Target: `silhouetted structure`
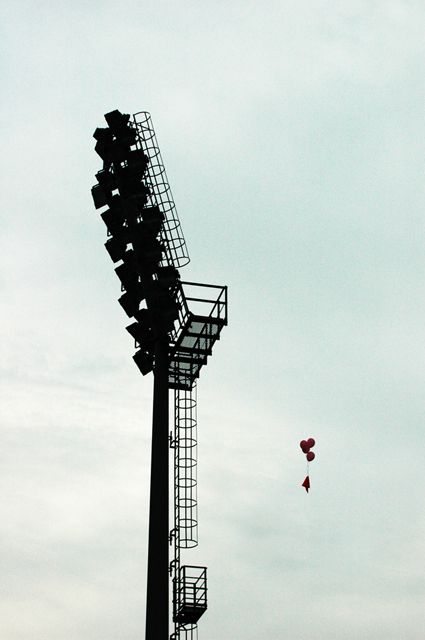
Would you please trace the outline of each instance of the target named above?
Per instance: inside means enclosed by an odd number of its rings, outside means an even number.
[[[141,112],[131,117],[116,110],[104,115],[108,126],[95,130],[96,150],[103,161],[103,168],[96,175],[97,183],[92,189],[94,203],[107,227],[108,237],[105,246],[113,262],[119,265],[114,269],[121,282],[122,293],[119,302],[126,314],[134,320],[126,329],[135,340],[136,352],[133,359],[144,376],[153,370],[154,378],[149,529],[146,640],[169,640],[169,575],[172,587],[174,632],[170,637],[176,640],[194,640],[197,633],[197,622],[207,607],[207,584],[206,567],[181,565],[181,549],[197,546],[197,460],[196,381],[222,329],[227,323],[227,287],[194,283],[182,282],[178,270],[190,261],[149,113]],[[174,453],[174,522],[171,531],[169,525],[169,448]],[[174,430],[169,434],[169,388],[174,390]],[[169,562],[169,547],[173,544],[173,560]]]

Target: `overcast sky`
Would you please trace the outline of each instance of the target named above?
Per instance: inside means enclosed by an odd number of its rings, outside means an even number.
[[[209,566],[209,609],[200,622],[198,640],[422,640],[425,620],[424,345],[425,298],[424,219],[425,4],[420,0],[145,1],[4,1],[1,11],[2,140],[1,155],[1,401],[0,598],[1,640],[139,640],[144,637],[150,430],[152,376],[142,377],[132,361],[133,344],[125,329],[128,320],[117,302],[120,285],[104,247],[106,230],[89,192],[100,164],[91,135],[108,110],[150,110],[192,260],[181,272],[183,279],[229,285],[230,322],[198,384],[200,547],[183,558],[188,563]],[[304,493],[305,461],[297,443],[308,436],[316,437],[316,459],[311,466],[311,493]]]

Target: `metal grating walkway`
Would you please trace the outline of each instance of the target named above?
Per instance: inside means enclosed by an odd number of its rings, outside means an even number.
[[[182,282],[176,297],[180,307],[179,316],[176,328],[172,336],[169,372],[169,387],[175,389],[191,389],[200,374],[201,369],[211,354],[214,343],[220,339],[220,333],[223,327],[227,325],[227,287],[186,282]],[[204,294],[210,297],[200,297]]]

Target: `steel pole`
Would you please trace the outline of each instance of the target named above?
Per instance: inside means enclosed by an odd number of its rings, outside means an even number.
[[[169,438],[168,345],[168,337],[158,338],[155,349],[152,437],[149,526],[146,626],[146,640],[169,640]]]

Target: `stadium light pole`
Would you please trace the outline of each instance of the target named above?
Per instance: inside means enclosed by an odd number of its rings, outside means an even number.
[[[169,487],[169,391],[168,387],[169,349],[168,339],[165,334],[156,340],[155,351],[152,432],[150,496],[149,517],[147,596],[146,621],[146,640],[168,640],[169,636]]]
[[[149,114],[143,111],[131,117],[115,109],[105,115],[108,127],[95,130],[96,151],[103,160],[103,169],[96,174],[97,184],[91,189],[94,203],[107,227],[108,239],[105,246],[113,262],[118,264],[115,271],[121,282],[122,294],[118,300],[127,316],[136,320],[126,328],[135,341],[137,351],[133,358],[143,376],[153,371],[154,382],[153,391],[146,626],[146,640],[169,640],[169,634],[169,580],[173,590],[173,614],[174,632],[170,635],[171,640],[193,640],[198,621],[207,608],[207,586],[206,567],[181,565],[181,550],[197,545],[196,450],[196,398],[194,391],[199,374],[227,322],[227,287],[181,282],[178,269],[190,261]],[[169,524],[169,449],[174,451],[174,522],[171,531]],[[171,434],[169,427],[169,389],[174,389],[174,425]],[[200,305],[203,310],[195,312],[191,309],[190,304]],[[170,544],[174,549],[173,561],[169,561]],[[196,290],[191,296],[186,293],[186,288]]]

